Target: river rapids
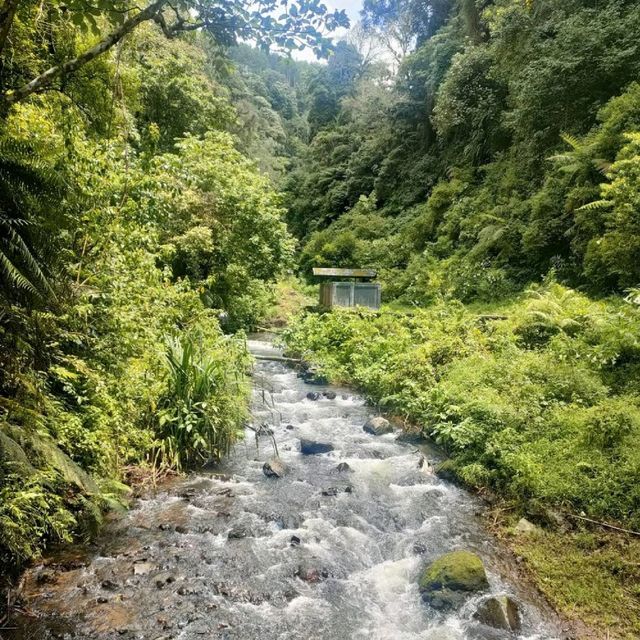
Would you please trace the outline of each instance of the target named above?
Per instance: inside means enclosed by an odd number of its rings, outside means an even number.
[[[430,474],[430,463],[440,454],[427,446],[395,441],[398,434],[370,435],[361,427],[374,412],[353,390],[307,384],[282,362],[259,360],[254,371],[253,427],[265,424],[274,434],[256,435],[251,428],[226,461],[213,472],[195,473],[137,502],[131,510],[107,526],[91,548],[71,555],[73,559],[32,568],[26,576],[24,613],[11,622],[14,628],[0,632],[8,640],[72,639],[95,640],[189,640],[212,639],[239,640],[502,640],[544,640],[562,637],[556,620],[542,601],[516,579],[515,563],[484,529],[479,514],[484,506],[468,493]],[[473,614],[484,594],[473,597],[455,613],[441,613],[420,600],[418,577],[426,565],[442,553],[457,549],[472,549],[482,557],[487,568],[491,594],[509,594],[521,605],[522,628],[515,633],[494,629],[478,622]],[[283,478],[267,478],[262,464],[274,454],[274,445],[291,471]],[[332,444],[335,449],[320,455],[301,455],[298,445],[301,437]],[[249,341],[251,352],[265,356],[279,353],[265,336]],[[337,472],[337,465],[346,462],[350,470]],[[321,394],[318,400],[306,398],[309,391]]]

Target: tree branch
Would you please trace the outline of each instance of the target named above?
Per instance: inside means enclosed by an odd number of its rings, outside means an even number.
[[[64,63],[52,67],[21,87],[15,90],[8,91],[0,96],[0,101],[5,109],[35,93],[49,86],[55,78],[60,77],[73,72],[80,68],[110,49],[142,22],[154,19],[169,0],[156,0],[132,17],[123,22],[121,26],[101,41],[80,55]],[[6,0],[5,5],[11,2],[19,2],[19,0]]]

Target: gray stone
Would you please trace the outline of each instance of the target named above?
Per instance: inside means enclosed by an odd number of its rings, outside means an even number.
[[[515,601],[508,596],[493,596],[481,602],[473,616],[484,624],[499,629],[510,631],[516,631],[520,629],[521,625],[521,618],[518,605]]]
[[[521,518],[518,522],[514,528],[514,532],[519,535],[528,535],[537,533],[541,530],[537,526],[532,523],[525,518]]]
[[[373,417],[368,420],[363,427],[363,430],[366,432],[377,436],[393,432],[393,428],[389,421],[383,417],[377,416],[378,417]]]
[[[428,438],[424,434],[422,431],[410,431],[412,432],[405,431],[396,437],[396,441],[400,443],[406,444],[419,445],[428,442]]]
[[[250,536],[251,532],[245,527],[241,525],[236,526],[230,530],[227,537],[231,540],[234,539],[242,539]]]
[[[307,439],[300,439],[300,450],[303,455],[313,455],[326,453],[331,451],[335,448],[332,444],[319,442]]]
[[[264,463],[263,468],[263,473],[268,477],[274,477],[279,478],[283,477],[287,474],[288,470],[286,466],[282,460],[278,457],[274,456]]]

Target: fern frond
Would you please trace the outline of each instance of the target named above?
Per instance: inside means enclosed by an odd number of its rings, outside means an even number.
[[[594,201],[586,204],[582,206],[577,209],[579,211],[594,211],[606,209],[610,208],[615,204],[609,200],[605,200],[601,199],[601,200]]]

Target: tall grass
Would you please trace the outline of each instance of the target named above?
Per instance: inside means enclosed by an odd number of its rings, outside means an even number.
[[[229,339],[207,344],[197,335],[186,333],[167,338],[165,356],[167,371],[167,388],[162,398],[158,415],[159,452],[163,463],[179,470],[213,460],[218,460],[227,453],[242,432],[242,425],[246,415],[247,387],[243,370],[246,366],[246,349],[236,340]]]

